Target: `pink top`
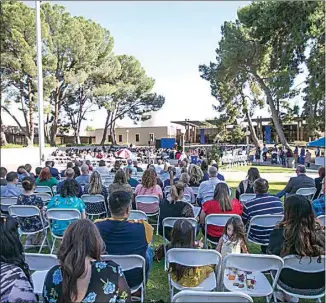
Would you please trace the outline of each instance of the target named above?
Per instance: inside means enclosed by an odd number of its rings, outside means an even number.
[[[142,184],[138,184],[135,189],[135,196],[142,195],[147,195],[145,196],[151,195],[158,196],[161,201],[163,197],[162,188],[158,185],[155,186],[151,188],[144,188]],[[138,203],[137,208],[137,209],[145,212],[146,213],[154,213],[158,211],[159,203],[151,204]]]

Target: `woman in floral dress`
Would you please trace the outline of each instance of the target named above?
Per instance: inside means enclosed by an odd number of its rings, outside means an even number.
[[[105,245],[96,226],[89,220],[83,219],[73,222],[66,230],[58,254],[60,265],[54,266],[48,273],[44,282],[43,295],[43,300],[45,303],[64,302],[87,302],[91,303],[96,302],[123,303],[131,301],[130,293],[130,289],[126,281],[121,267],[112,261],[100,262],[100,256],[105,252]]]

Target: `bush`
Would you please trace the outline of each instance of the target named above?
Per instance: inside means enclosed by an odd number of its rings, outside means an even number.
[[[1,149],[16,148],[21,148],[25,147],[22,145],[9,143],[6,145],[1,146]]]

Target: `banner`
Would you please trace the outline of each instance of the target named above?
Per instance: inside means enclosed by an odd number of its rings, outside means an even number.
[[[204,129],[200,129],[200,144],[205,144],[205,136],[204,132],[205,130]]]
[[[271,126],[267,125],[265,127],[265,140],[266,144],[271,144]]]

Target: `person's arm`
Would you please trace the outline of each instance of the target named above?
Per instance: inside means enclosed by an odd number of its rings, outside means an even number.
[[[86,219],[86,214],[84,209],[81,213],[81,219]]]
[[[162,200],[163,198],[163,193],[161,187],[158,185],[156,185],[156,189],[158,193],[159,199]]]
[[[223,243],[223,238],[222,236],[219,240],[218,245],[217,243],[216,251],[220,252],[221,254],[221,251]]]
[[[250,218],[246,205],[245,207],[245,204],[243,208],[242,219],[244,225],[245,227]]]
[[[202,208],[200,215],[200,224],[204,225],[205,224],[205,220],[206,214],[203,210]]]
[[[240,243],[241,248],[241,252],[244,253],[249,253],[248,250],[247,246],[245,242],[246,241],[241,241],[241,245]]]

